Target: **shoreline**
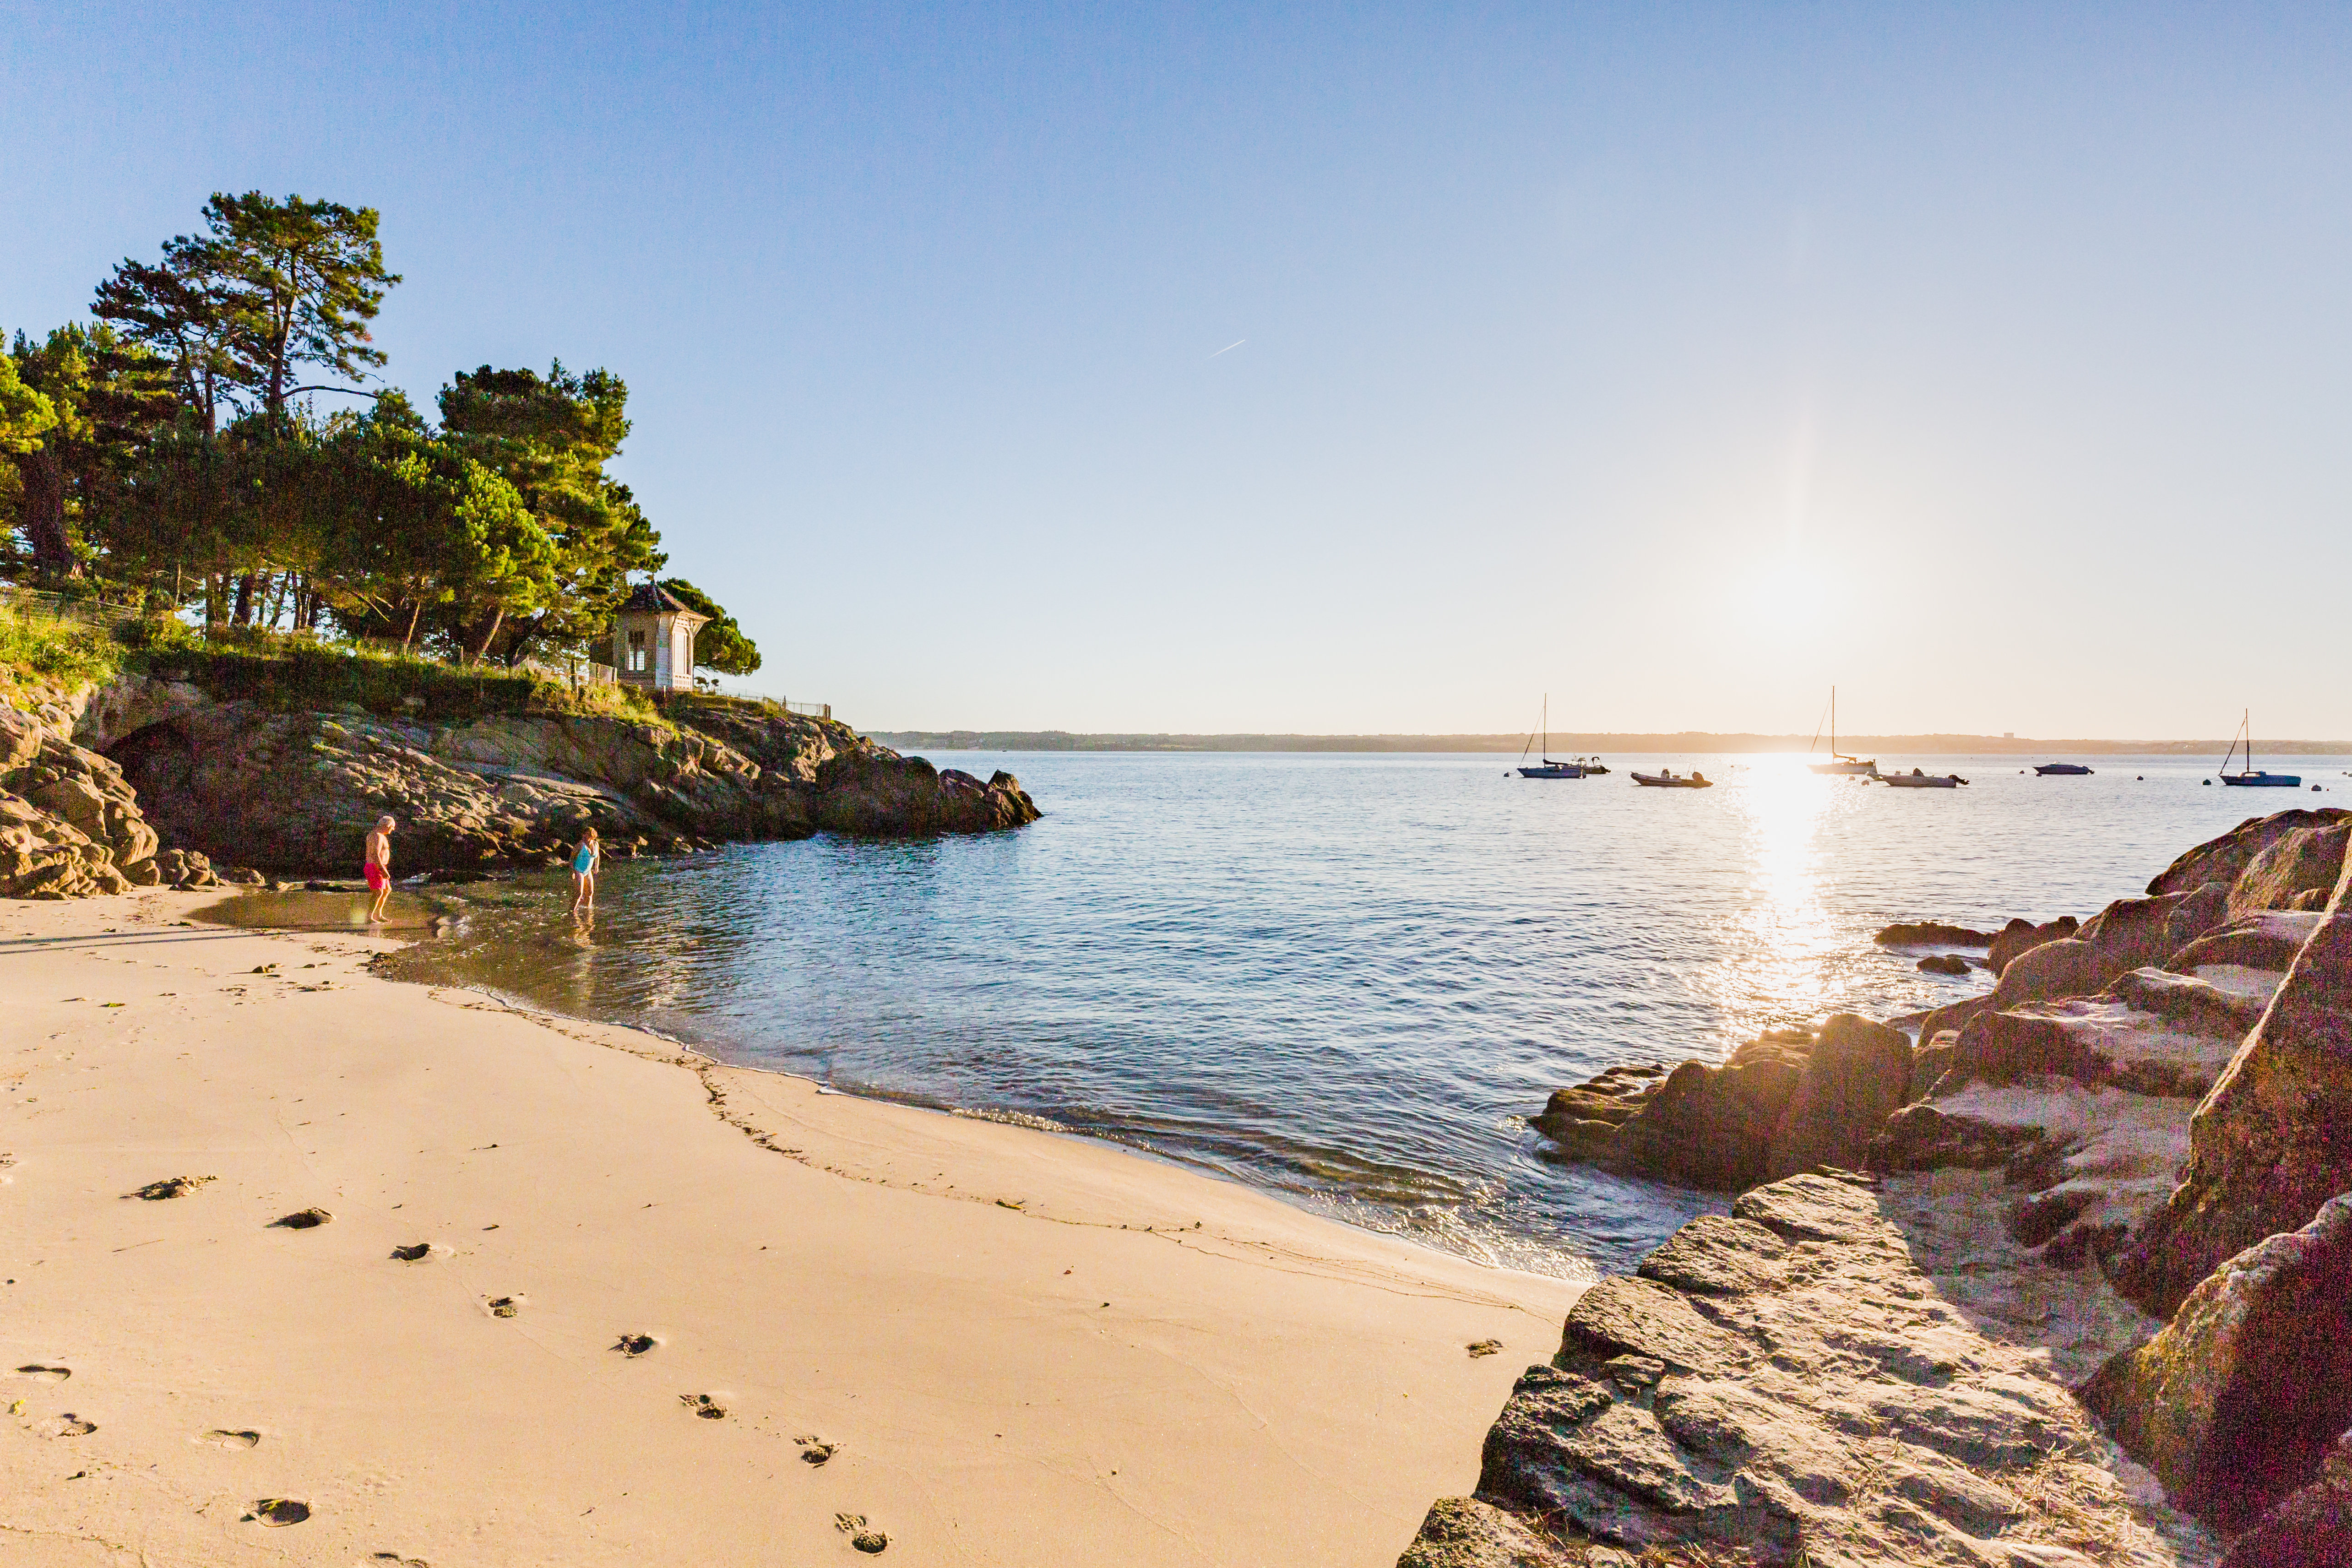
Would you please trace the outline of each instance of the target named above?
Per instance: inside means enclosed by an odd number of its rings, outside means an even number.
[[[1461,1490],[1475,1472],[1477,1439],[1519,1366],[1549,1354],[1577,1284],[1493,1268],[1304,1211],[1268,1194],[1090,1139],[832,1092],[784,1074],[724,1065],[644,1034],[368,974],[386,939],[178,924],[217,894],[152,892],[99,902],[0,904],[0,971],[19,1020],[5,1059],[9,1364],[68,1372],[14,1374],[0,1539],[43,1563],[349,1561],[635,1563],[760,1557],[864,1561],[835,1517],[863,1515],[897,1562],[1196,1563],[1261,1561],[1273,1542],[1302,1562],[1391,1563],[1436,1492]],[[170,1200],[124,1196],[176,1176],[214,1178]],[[308,1517],[273,1529],[257,1505],[299,1500]],[[306,1229],[274,1223],[312,1207],[333,1218]],[[656,1342],[641,1355],[611,1347],[633,1333]]]

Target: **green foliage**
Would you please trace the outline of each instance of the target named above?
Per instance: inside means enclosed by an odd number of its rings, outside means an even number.
[[[743,676],[756,673],[762,662],[755,644],[742,633],[735,620],[707,594],[684,579],[667,579],[659,584],[689,607],[711,619],[697,631],[695,649],[697,665],[726,674]]]
[[[0,454],[16,455],[38,450],[44,437],[58,423],[54,402],[42,392],[23,382],[15,358],[0,354]]]
[[[314,366],[353,382],[386,361],[367,330],[386,292],[401,279],[384,268],[376,211],[290,195],[282,201],[251,191],[240,196],[215,193],[204,207],[205,233],[167,241],[160,265],[125,260],[99,289],[92,313],[173,362],[188,402],[213,428],[224,400],[277,421],[283,413],[299,366]]]
[[[553,546],[552,582],[536,607],[483,632],[477,616],[465,633],[496,656],[513,657],[541,648],[583,649],[608,638],[613,612],[626,595],[628,573],[657,570],[667,559],[658,550],[658,536],[628,489],[604,472],[628,434],[625,383],[606,371],[568,373],[559,361],[544,377],[528,370],[480,369],[457,374],[438,396],[443,437],[515,486]]]
[[[102,593],[181,608],[197,605],[217,646],[251,643],[250,627],[334,632],[509,668],[533,655],[601,655],[632,575],[660,570],[660,537],[629,490],[606,471],[629,433],[626,384],[607,371],[480,369],[455,375],[437,395],[437,428],[394,389],[374,392],[373,406],[320,415],[301,394],[357,388],[299,385],[310,371],[355,384],[385,363],[369,330],[397,276],[386,269],[373,209],[257,193],[213,195],[196,232],[170,239],[153,260],[124,259],[96,291],[96,325],[61,327],[38,343],[22,335],[0,368],[0,579],[32,574],[57,584],[88,572]],[[759,653],[717,607],[699,643],[703,664],[729,674],[758,669]]]
[[[114,676],[121,659],[121,649],[103,629],[76,622],[25,612],[0,603],[0,672],[12,677],[12,684],[44,680],[72,687],[103,682]]]
[[[123,662],[142,674],[191,682],[219,701],[245,700],[276,711],[308,711],[354,706],[382,716],[454,724],[490,715],[565,713],[610,717],[671,727],[645,695],[615,685],[573,687],[534,672],[480,666],[459,667],[381,650],[322,645],[306,636],[241,627],[198,639],[178,622],[146,622],[132,637]]]

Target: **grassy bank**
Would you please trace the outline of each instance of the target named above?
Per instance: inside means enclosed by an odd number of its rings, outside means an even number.
[[[572,685],[540,674],[489,665],[459,667],[306,637],[245,632],[210,637],[175,622],[131,622],[110,627],[0,606],[0,690],[85,687],[128,673],[190,683],[218,701],[248,701],[277,711],[359,709],[379,716],[456,723],[495,715],[578,714],[667,726],[650,698],[626,687]]]

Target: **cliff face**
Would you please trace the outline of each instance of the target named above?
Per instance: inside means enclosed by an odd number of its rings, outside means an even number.
[[[540,864],[562,853],[591,825],[617,855],[680,852],[709,841],[803,838],[821,829],[875,835],[976,831],[1022,825],[1040,814],[1010,774],[984,782],[877,747],[839,724],[726,701],[679,701],[662,722],[568,713],[505,713],[435,722],[419,711],[388,716],[349,704],[330,713],[216,695],[186,681],[131,676],[78,697],[58,694],[37,713],[0,708],[0,894],[72,896],[186,877],[205,857],[277,873],[351,872],[368,827],[383,813],[398,819],[397,862],[403,873]]]

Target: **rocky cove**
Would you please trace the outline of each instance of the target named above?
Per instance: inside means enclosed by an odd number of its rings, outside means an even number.
[[[518,695],[485,704],[475,684],[470,701],[446,700],[437,687],[310,706],[251,678],[256,662],[205,661],[194,669],[149,669],[79,685],[22,678],[0,694],[0,896],[73,898],[160,883],[179,886],[354,873],[364,831],[380,813],[397,817],[396,873],[467,873],[548,864],[593,825],[615,856],[686,852],[718,841],[803,838],[820,831],[882,836],[984,831],[1024,825],[1040,814],[1016,778],[1002,771],[986,780],[872,744],[841,723],[730,698],[677,696],[656,715],[570,710],[530,700],[531,682],[510,682]]]
[[[1436,1502],[1400,1568],[1547,1568],[1570,1563],[2082,1565],[2221,1563],[2237,1568],[2352,1563],[2352,812],[2295,810],[2252,820],[2182,854],[2134,898],[2090,916],[1982,932],[1931,923],[1888,927],[1879,940],[1989,974],[1990,992],[1884,1023],[1848,1014],[1760,1036],[1719,1063],[1629,1061],[1553,1094],[1535,1123],[1549,1157],[1731,1196],[1730,1213],[1691,1220],[1626,1278],[1604,1279],[1571,1310],[1552,1359],[1527,1370],[1486,1437],[1475,1491]]]

